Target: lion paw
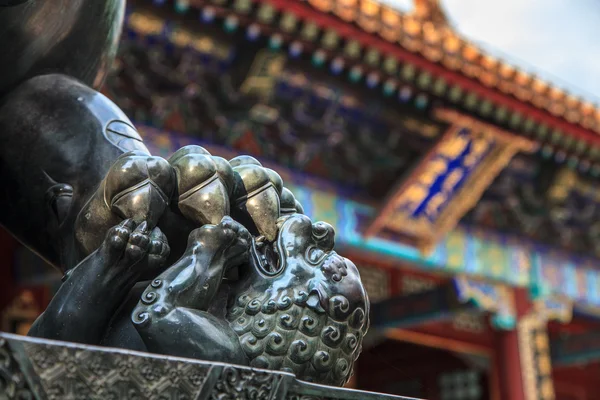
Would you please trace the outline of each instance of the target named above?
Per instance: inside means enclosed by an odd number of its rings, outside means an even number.
[[[164,265],[169,254],[170,249],[166,238],[159,228],[155,228],[151,231],[148,230],[148,225],[145,221],[137,225],[132,219],[127,219],[109,230],[102,248],[106,255],[106,264],[116,273],[138,279],[154,277]]]
[[[170,247],[166,237],[161,230],[157,227],[152,232],[150,236],[150,243],[148,249],[148,274],[150,274],[149,278],[156,276],[166,264],[167,259],[170,253]]]
[[[252,242],[252,237],[248,230],[241,224],[229,217],[224,217],[220,224],[217,226],[223,229],[225,235],[230,239],[228,248],[224,251],[223,255],[226,261],[225,265],[227,269],[237,265],[244,260],[244,257],[248,257],[250,246]]]
[[[200,245],[203,252],[213,252],[216,258],[220,258],[224,261],[231,259],[237,258],[243,255],[247,255],[251,242],[251,236],[247,229],[242,225],[228,216],[224,216],[219,224],[215,225],[206,225],[191,232],[189,237],[188,250]]]

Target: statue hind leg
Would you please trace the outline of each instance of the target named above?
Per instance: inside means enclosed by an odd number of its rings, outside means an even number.
[[[23,83],[0,100],[0,131],[3,137],[3,144],[0,148],[0,175],[4,187],[0,202],[0,224],[22,242],[49,262],[64,271],[74,266],[99,246],[107,230],[125,218],[134,218],[138,223],[144,220],[154,227],[169,201],[173,185],[173,171],[165,159],[151,156],[131,122],[118,107],[103,95],[67,76],[52,74],[33,78]],[[137,206],[131,207],[134,199]]]

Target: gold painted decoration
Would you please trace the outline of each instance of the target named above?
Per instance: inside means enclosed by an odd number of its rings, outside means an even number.
[[[480,310],[494,314],[492,315],[491,322],[494,327],[500,329],[511,330],[515,328],[516,320],[516,309],[514,295],[512,289],[506,285],[492,283],[482,280],[471,279],[464,275],[459,275],[453,279],[453,282],[459,302],[464,303],[470,302],[475,304]]]
[[[400,234],[422,250],[427,251],[444,235],[452,229],[466,212],[475,205],[485,190],[518,151],[534,151],[534,144],[513,134],[450,110],[441,109],[434,112],[437,119],[450,123],[450,128],[434,147],[421,161],[411,174],[403,179],[388,198],[378,215],[366,231],[368,236],[374,235],[383,230],[390,230]]]
[[[165,36],[171,43],[180,48],[190,47],[200,53],[213,55],[220,60],[226,60],[230,58],[232,54],[232,46],[222,41],[216,40],[211,35],[196,32],[183,26],[176,26],[168,28],[165,20],[144,11],[135,11],[128,16],[127,22],[128,28],[142,36],[154,37]]]
[[[259,52],[254,61],[246,78],[241,87],[241,91],[246,94],[251,94],[259,96],[264,100],[269,100],[277,80],[283,71],[287,57],[284,54],[266,50]]]
[[[519,352],[522,371],[525,395],[526,400],[555,400],[555,394],[552,376],[552,369],[550,349],[547,328],[546,320],[543,316],[534,312],[527,315],[520,320],[518,326]]]
[[[572,300],[562,296],[555,295],[539,299],[534,302],[534,308],[538,316],[542,317],[547,321],[555,321],[564,324],[571,322],[573,315],[573,310],[574,304]]]
[[[454,278],[453,282],[454,282],[456,289],[458,298],[460,302],[465,303],[469,301],[476,302],[477,306],[484,310],[493,312],[497,311],[500,304],[505,299],[504,288],[499,285],[490,284],[486,282],[470,279],[463,275]],[[514,304],[510,307],[514,310]]]
[[[163,32],[165,21],[158,17],[141,13],[139,12],[134,12],[129,16],[128,23],[131,28],[143,35],[159,35]]]
[[[600,190],[594,182],[583,179],[578,173],[570,168],[565,167],[558,171],[546,194],[548,199],[549,200],[554,203],[561,203],[565,201],[574,194],[577,194],[587,198],[591,198],[596,202],[600,202]]]
[[[555,400],[555,395],[552,374],[552,367],[550,345],[547,329],[547,324],[550,320],[566,324],[571,321],[573,314],[573,301],[562,296],[549,296],[535,300],[533,310],[519,321],[518,332],[520,355],[524,382],[525,396],[527,400]]]

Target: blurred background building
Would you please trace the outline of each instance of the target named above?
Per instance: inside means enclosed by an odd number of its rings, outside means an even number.
[[[278,171],[312,218],[334,224],[340,252],[356,261],[372,301],[371,329],[351,387],[437,400],[517,399],[597,400],[600,371],[600,189],[600,112],[588,97],[538,73],[529,73],[478,44],[474,32],[468,38],[456,30],[438,0],[386,1],[400,9],[368,0],[129,0],[119,56],[104,90],[134,121],[154,154],[166,156],[186,144],[198,144],[227,159],[241,153],[251,154]],[[4,232],[0,232],[1,262],[12,264],[11,275],[0,278],[0,329],[24,334],[58,287],[61,278]]]

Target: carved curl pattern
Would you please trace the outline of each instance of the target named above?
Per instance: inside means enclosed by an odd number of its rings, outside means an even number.
[[[270,398],[273,387],[273,382],[276,376],[263,372],[248,370],[240,370],[229,366],[224,368],[219,380],[215,386],[210,398],[212,400],[230,400],[241,399],[266,400]]]
[[[305,302],[296,302],[288,309],[271,314],[264,313],[264,305],[275,299],[299,297],[301,289],[291,288],[274,295],[252,292],[245,293],[238,297],[237,306],[229,310],[228,319],[234,331],[239,335],[242,348],[251,361],[250,366],[258,368],[278,369],[296,374],[300,379],[341,386],[347,381],[352,372],[352,366],[360,351],[365,321],[365,312],[359,308],[348,316],[349,307],[347,299],[342,296],[335,296],[331,299],[332,303],[329,313],[319,314],[305,306]]]

